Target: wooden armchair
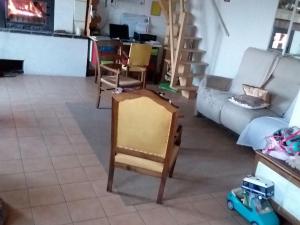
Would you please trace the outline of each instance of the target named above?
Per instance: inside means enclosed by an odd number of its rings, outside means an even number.
[[[143,88],[143,80],[131,78],[126,76],[122,75],[122,42],[119,40],[101,40],[97,42],[97,52],[98,50],[97,59],[97,74],[95,74],[95,82],[99,81],[97,108],[100,108],[101,94],[104,90],[102,85],[104,84],[109,87],[105,90],[112,90],[118,88]]]
[[[129,53],[128,60],[127,64],[122,67],[126,72],[126,77],[131,72],[141,73],[139,79],[143,81],[143,88],[147,87],[146,86],[146,76],[147,68],[149,64],[152,50],[152,46],[148,44],[143,44],[135,43],[131,45]]]
[[[112,125],[111,154],[107,190],[111,193],[115,167],[121,168],[141,173],[147,175],[159,177],[161,181],[157,198],[157,203],[162,203],[163,194],[167,176],[172,177],[178,153],[180,143],[181,131],[177,125],[178,112],[177,108],[155,93],[145,89],[113,95],[112,102]]]

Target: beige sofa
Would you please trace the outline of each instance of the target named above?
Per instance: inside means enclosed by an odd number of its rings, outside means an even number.
[[[281,57],[278,53],[251,48],[248,48],[245,52],[237,74],[233,80],[227,78],[215,76],[206,76],[202,81],[199,86],[196,104],[196,108],[197,112],[214,121],[228,128],[238,134],[240,134],[247,124],[257,117],[268,116],[283,116],[297,94],[300,88],[300,60],[289,57]],[[272,98],[270,107],[266,109],[252,110],[243,108],[235,105],[228,101],[228,98],[237,94],[243,94],[242,84],[247,84],[255,86],[260,86],[268,80],[264,88],[268,90],[271,94]]]

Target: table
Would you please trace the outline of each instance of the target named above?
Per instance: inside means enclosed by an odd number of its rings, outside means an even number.
[[[272,204],[276,212],[277,212],[286,219],[293,224],[300,224],[300,172],[297,170],[292,168],[287,164],[283,161],[276,159],[266,155],[259,151],[256,151],[255,162],[256,163],[255,170],[255,174],[256,176],[271,180],[275,183],[275,194],[272,200]]]

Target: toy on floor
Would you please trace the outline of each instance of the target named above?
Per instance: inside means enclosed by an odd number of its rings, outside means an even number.
[[[273,210],[268,200],[270,198],[274,195],[274,186],[273,182],[272,182],[252,176],[244,177],[241,187],[231,190],[227,195],[227,205],[230,210],[235,210],[243,217],[252,225],[279,225],[280,223],[278,218],[276,214]]]

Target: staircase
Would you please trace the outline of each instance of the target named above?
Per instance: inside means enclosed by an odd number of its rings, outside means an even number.
[[[180,91],[183,96],[189,99],[196,97],[197,87],[192,85],[193,78],[197,76],[203,76],[207,64],[202,61],[202,57],[205,51],[197,48],[202,38],[195,37],[196,28],[193,24],[193,17],[186,9],[185,5],[188,0],[160,0],[160,4],[167,21],[167,30],[165,38],[165,49],[167,52],[165,59],[165,63],[167,64],[167,75],[170,82],[170,88]],[[195,69],[201,73],[194,73]]]

